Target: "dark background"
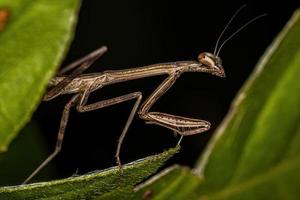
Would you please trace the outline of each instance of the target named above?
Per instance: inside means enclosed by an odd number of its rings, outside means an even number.
[[[225,38],[246,22],[259,14],[268,13],[268,17],[259,20],[249,26],[230,41],[223,49],[220,55],[227,75],[226,80],[206,74],[194,73],[183,74],[176,83],[155,105],[152,110],[189,117],[204,119],[212,123],[211,130],[200,135],[185,137],[182,143],[182,151],[173,158],[168,164],[177,163],[190,166],[194,164],[218,125],[226,114],[234,97],[253,69],[259,58],[290,17],[295,9],[300,5],[299,0],[271,1],[252,0],[246,1],[199,1],[163,1],[117,0],[103,1],[83,1],[75,37],[64,63],[68,64],[102,45],[107,45],[109,49],[108,53],[91,67],[87,72],[99,72],[103,70],[122,69],[163,62],[186,60],[195,60],[200,52],[213,50],[217,38],[220,33],[234,12],[244,3],[248,5],[236,19],[225,34]],[[130,101],[118,105],[87,113],[78,113],[73,109],[70,116],[62,151],[58,157],[52,162],[52,166],[56,166],[58,173],[55,178],[60,178],[72,175],[76,170],[80,174],[98,169],[102,169],[115,165],[114,155],[118,138],[135,101]],[[170,130],[153,125],[147,125],[136,116],[129,130],[128,134],[122,147],[121,158],[125,163],[150,155],[158,153],[175,146],[179,137],[175,137]],[[46,140],[49,154],[54,148],[61,115],[64,106],[71,96],[62,96],[49,102],[43,102],[33,116]],[[136,91],[142,91],[144,101],[165,77],[161,76],[127,82],[103,88],[92,95],[91,102]]]

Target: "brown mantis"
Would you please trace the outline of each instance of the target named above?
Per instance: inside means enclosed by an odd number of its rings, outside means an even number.
[[[120,151],[122,143],[131,124],[136,113],[149,124],[155,124],[170,129],[181,136],[177,145],[179,145],[183,136],[198,134],[210,129],[210,122],[203,120],[183,117],[160,112],[155,112],[149,111],[155,102],[170,88],[183,73],[188,72],[202,72],[225,78],[225,74],[221,60],[218,55],[224,44],[238,32],[250,23],[263,16],[259,16],[251,20],[235,32],[218,47],[218,43],[224,32],[233,19],[243,7],[241,7],[232,17],[218,38],[215,49],[213,54],[208,52],[200,53],[197,61],[184,61],[156,64],[142,67],[119,70],[104,71],[99,73],[85,74],[81,74],[107,51],[107,47],[104,46],[92,52],[62,69],[57,77],[53,78],[49,83],[49,87],[52,87],[46,94],[42,100],[48,101],[60,95],[69,94],[74,94],[70,101],[66,104],[64,108],[58,133],[56,146],[54,152],[26,179],[24,183],[26,183],[44,167],[60,152],[71,107],[76,107],[78,112],[86,112],[117,104],[123,102],[131,100],[136,100],[118,141],[117,149],[115,155],[118,166],[121,168]],[[153,76],[163,75],[164,74],[168,75],[167,77],[149,97],[142,103],[142,93],[138,91],[112,98],[89,104],[87,103],[90,94],[95,91],[112,84]],[[73,70],[68,76],[63,74]]]

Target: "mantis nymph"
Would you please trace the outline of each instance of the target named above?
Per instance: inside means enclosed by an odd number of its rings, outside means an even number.
[[[232,17],[220,35],[217,41],[214,53],[204,52],[199,54],[197,60],[193,61],[183,61],[155,64],[148,66],[119,70],[104,71],[99,73],[85,74],[81,74],[107,51],[107,47],[104,46],[92,52],[62,69],[57,77],[53,78],[49,83],[50,90],[46,94],[42,100],[48,101],[60,95],[69,94],[73,94],[73,96],[65,106],[63,112],[58,133],[56,146],[54,152],[28,177],[24,183],[26,183],[54,158],[60,152],[69,115],[69,112],[72,107],[76,108],[78,112],[87,112],[127,101],[134,100],[135,103],[132,109],[118,141],[117,149],[115,155],[118,166],[121,168],[120,151],[122,143],[131,124],[136,113],[149,124],[155,124],[169,129],[181,136],[178,145],[179,145],[183,136],[193,135],[201,133],[210,129],[210,122],[203,120],[190,118],[159,112],[154,112],[150,111],[155,102],[172,86],[181,75],[187,72],[193,72],[208,73],[220,77],[226,77],[219,54],[221,49],[227,41],[233,37],[237,33],[249,24],[264,15],[261,15],[251,20],[235,32],[229,37],[218,47],[219,41],[227,27],[244,6],[242,6]],[[89,104],[88,99],[91,93],[104,87],[113,84],[153,76],[163,75],[164,74],[168,75],[167,77],[143,103],[142,100],[142,93],[138,91],[112,98]],[[63,74],[73,70],[68,76]]]

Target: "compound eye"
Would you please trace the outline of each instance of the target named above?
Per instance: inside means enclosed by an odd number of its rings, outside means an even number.
[[[198,58],[200,63],[201,63],[209,68],[214,68],[216,64],[214,60],[210,57],[209,56],[204,54],[200,54]]]

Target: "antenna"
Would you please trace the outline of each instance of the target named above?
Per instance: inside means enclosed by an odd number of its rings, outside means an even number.
[[[235,17],[239,14],[241,10],[247,6],[246,4],[245,4],[241,6],[232,16],[226,25],[221,33],[218,38],[214,49],[214,53],[213,53],[215,56],[218,48],[218,45],[220,41],[220,40],[227,29]]]
[[[217,56],[218,56],[221,50],[226,43],[234,36],[250,24],[255,21],[263,17],[267,16],[267,14],[262,14],[258,16],[257,16],[254,18],[250,20],[245,24],[242,26],[231,35],[222,43],[217,52],[217,54],[213,54]]]

